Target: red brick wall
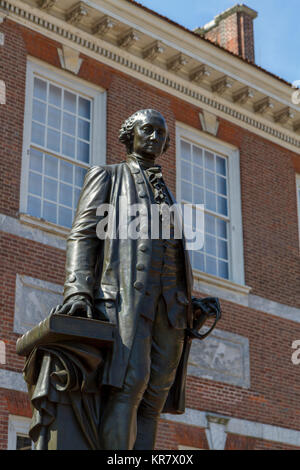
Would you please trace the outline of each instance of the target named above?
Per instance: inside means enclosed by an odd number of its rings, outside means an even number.
[[[1,32],[5,33],[5,46],[0,47],[0,79],[5,81],[6,85],[6,105],[0,105],[0,163],[1,167],[0,176],[0,212],[14,217],[18,216],[19,206],[20,180],[24,114],[25,89],[26,69],[26,50],[20,28],[12,22],[6,20],[0,27]]]
[[[296,296],[299,275],[298,254],[298,227],[296,201],[295,171],[298,167],[299,156],[254,134],[221,118],[218,139],[238,147],[240,151],[245,272],[247,285],[253,288],[252,293],[294,307],[299,301]],[[220,329],[248,337],[250,342],[251,386],[249,390],[204,379],[188,378],[187,407],[300,430],[299,408],[300,388],[298,368],[291,363],[291,343],[300,337],[300,325],[231,303],[222,301],[223,317],[219,325]],[[57,49],[59,44],[6,19],[0,28],[5,34],[5,46],[0,49],[0,79],[6,80],[8,104],[0,107],[0,213],[18,217],[21,168],[26,64],[28,54],[59,68]],[[166,116],[171,136],[171,147],[161,160],[167,182],[174,193],[176,186],[175,148],[175,124],[177,120],[201,130],[198,108],[83,55],[84,61],[78,76],[107,90],[107,163],[121,162],[125,157],[125,149],[118,141],[118,133],[121,121],[138,109],[149,107],[158,109]],[[60,284],[64,281],[64,253],[60,250],[1,232],[0,247],[0,309],[1,315],[0,336],[7,344],[7,370],[20,372],[24,362],[14,354],[17,335],[13,333],[14,298],[16,274],[22,274]],[[179,445],[208,448],[204,430],[165,421],[160,424],[158,448],[175,448]],[[28,413],[28,405],[21,396],[2,390],[0,394],[0,447],[6,448],[7,417],[9,412]],[[234,448],[245,446],[259,447],[268,444],[229,435],[227,446]]]
[[[299,448],[297,447],[266,440],[245,436],[230,434],[228,433],[226,443],[225,450],[241,450],[239,449],[248,450],[299,450]]]
[[[300,414],[299,410],[300,390],[300,383],[299,366],[294,365],[291,360],[292,351],[291,346],[293,341],[300,338],[300,325],[254,310],[228,302],[222,301],[223,316],[218,325],[219,329],[237,334],[249,338],[250,360],[250,372],[251,384],[249,389],[214,381],[192,377],[188,378],[187,406],[194,409],[205,410],[247,420],[300,430]]]
[[[203,428],[166,420],[161,420],[159,424],[156,446],[156,449],[163,450],[174,450],[181,446],[193,447],[199,449],[208,450],[209,448],[205,432]]]

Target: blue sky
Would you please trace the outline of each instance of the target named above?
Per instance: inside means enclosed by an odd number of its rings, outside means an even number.
[[[243,1],[225,0],[137,0],[142,4],[155,11],[190,29],[202,26],[212,20],[215,16],[238,3],[243,3],[258,12],[258,16],[254,21],[255,43],[255,51],[256,63],[265,69],[292,83],[294,80],[300,80],[300,0],[247,0]]]

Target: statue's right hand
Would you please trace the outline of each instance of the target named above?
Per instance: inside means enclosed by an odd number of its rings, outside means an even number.
[[[84,316],[91,319],[93,318],[92,309],[90,300],[86,297],[81,295],[74,295],[67,300],[65,304],[55,307],[50,311],[50,315],[57,314],[69,315],[80,316]]]

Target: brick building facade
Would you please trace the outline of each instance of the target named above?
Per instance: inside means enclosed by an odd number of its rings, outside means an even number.
[[[300,136],[300,108],[292,102],[292,87],[254,64],[253,23],[256,13],[244,6],[228,10],[207,27],[192,32],[130,0],[56,1],[0,0],[0,79],[5,85],[6,101],[0,107],[1,164],[0,181],[0,287],[1,294],[0,347],[0,449],[27,447],[26,439],[31,413],[21,372],[24,362],[15,352],[16,339],[35,324],[60,300],[64,281],[65,239],[72,220],[85,171],[91,164],[117,163],[125,159],[124,147],[117,141],[121,121],[139,108],[158,108],[167,119],[172,143],[160,161],[167,184],[181,203],[205,204],[205,248],[192,253],[195,296],[217,295],[221,301],[223,316],[214,333],[204,342],[194,342],[189,365],[186,414],[179,416],[162,415],[157,443],[157,449],[300,449],[300,370],[295,341],[300,340],[299,279]]]

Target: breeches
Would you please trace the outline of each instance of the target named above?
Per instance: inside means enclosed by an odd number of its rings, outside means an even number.
[[[153,322],[142,316],[139,317],[137,328],[130,355],[127,370],[122,390],[111,390],[102,420],[100,435],[102,448],[109,450],[154,449],[155,440],[158,420],[173,382],[182,352],[185,333],[183,329],[176,329],[171,326],[168,321],[165,301],[161,295],[158,298],[156,314]]]

